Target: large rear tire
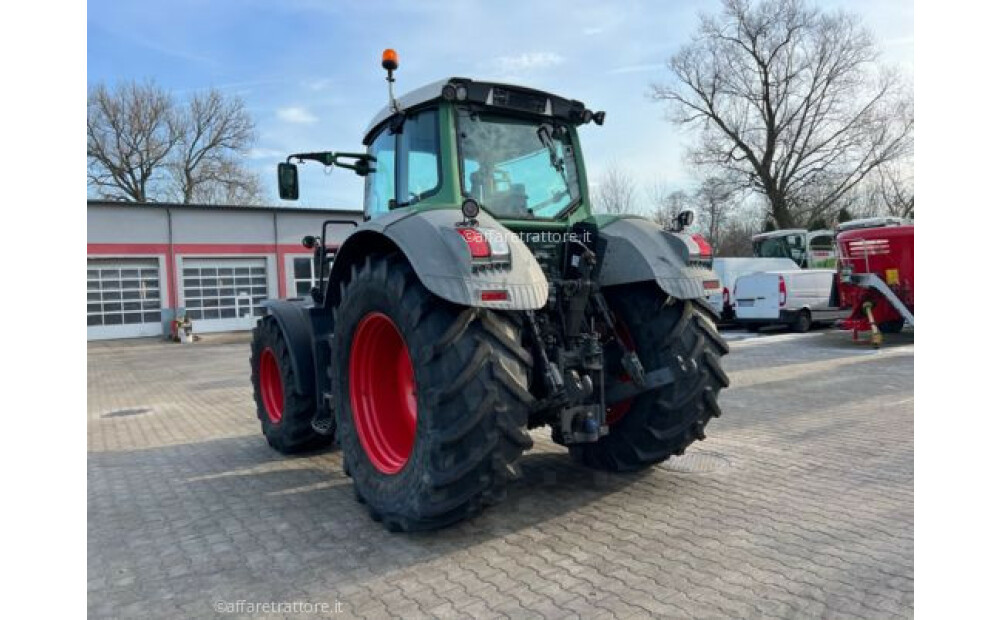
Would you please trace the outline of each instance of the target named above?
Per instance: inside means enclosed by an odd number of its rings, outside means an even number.
[[[285,455],[314,450],[328,446],[333,442],[334,437],[321,435],[314,431],[311,424],[315,411],[314,395],[300,393],[297,389],[289,352],[279,324],[272,316],[264,316],[253,330],[250,359],[252,384],[257,408],[257,416],[261,423],[262,432],[271,447]]]
[[[396,254],[386,257],[372,257],[353,267],[349,280],[341,285],[340,302],[335,311],[334,364],[337,401],[336,414],[345,470],[352,476],[357,499],[368,505],[371,517],[394,532],[440,528],[478,513],[485,505],[502,500],[516,460],[533,442],[526,430],[531,395],[528,391],[531,354],[521,346],[520,325],[516,315],[454,305],[427,292],[403,256]]]
[[[639,470],[680,454],[693,442],[705,438],[705,428],[711,417],[719,417],[718,392],[730,383],[721,366],[720,357],[728,352],[728,346],[718,333],[707,309],[692,301],[672,301],[653,283],[611,288],[605,294],[619,324],[628,335],[625,342],[634,349],[647,372],[668,366],[677,378],[674,383],[643,393],[631,400],[611,406],[608,412],[609,433],[596,442],[578,445],[573,451],[576,457],[590,467],[618,472]],[[618,366],[622,353],[616,344],[606,348],[607,380],[608,386],[627,377]]]

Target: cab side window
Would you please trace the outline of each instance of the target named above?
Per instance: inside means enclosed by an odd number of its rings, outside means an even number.
[[[364,209],[366,214],[372,218],[388,212],[390,208],[390,201],[394,202],[396,197],[395,186],[395,149],[396,135],[392,134],[389,127],[385,127],[368,148],[368,154],[376,158],[375,171],[365,177],[365,190]]]
[[[440,146],[437,109],[428,109],[407,117],[403,129],[400,142],[399,174],[400,194],[400,200],[408,205],[415,204],[437,192],[440,187]]]

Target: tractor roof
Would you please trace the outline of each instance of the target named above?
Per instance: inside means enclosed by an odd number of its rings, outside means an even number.
[[[454,100],[504,110],[552,117],[576,124],[590,121],[591,114],[584,115],[586,108],[582,102],[567,99],[545,92],[521,86],[492,82],[477,82],[468,78],[452,77],[435,81],[404,94],[396,99],[399,110],[403,112],[438,100]],[[383,107],[375,116],[365,130],[364,144],[369,144],[375,130],[395,114],[394,107],[390,104]]]

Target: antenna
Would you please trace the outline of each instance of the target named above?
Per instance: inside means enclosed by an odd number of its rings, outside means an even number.
[[[387,72],[387,78],[389,93],[390,105],[397,114],[400,110],[398,103],[393,94],[393,84],[395,80],[393,73],[398,69],[398,55],[394,49],[388,48],[383,51],[382,56],[382,66]]]

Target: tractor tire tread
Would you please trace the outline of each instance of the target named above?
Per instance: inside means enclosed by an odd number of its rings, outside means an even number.
[[[636,397],[632,407],[619,422],[611,427],[610,433],[594,443],[581,445],[574,452],[585,465],[598,469],[622,472],[641,470],[683,453],[690,444],[705,437],[705,427],[711,419],[721,415],[717,397],[719,391],[730,384],[720,358],[730,350],[710,319],[711,313],[695,301],[669,300],[655,285],[643,284],[612,288],[606,294],[614,310],[627,318],[641,358],[648,371],[661,366],[671,367],[676,378],[674,383]]]
[[[343,366],[331,380],[339,387],[337,414],[345,467],[350,466],[357,495],[375,519],[391,531],[413,531],[440,528],[472,516],[503,497],[515,462],[533,443],[526,430],[532,397],[528,389],[531,357],[520,344],[520,323],[515,315],[479,308],[463,308],[436,297],[425,289],[405,258],[399,253],[373,257],[352,269],[334,313],[339,345],[335,356],[343,364],[349,354],[350,322],[356,320],[366,297],[379,289],[390,292],[399,302],[399,328],[410,345],[418,379],[418,436],[408,463],[392,477],[375,472],[356,439],[346,378],[349,369]]]
[[[315,403],[313,395],[302,394],[297,389],[289,350],[277,320],[271,316],[263,316],[252,330],[250,365],[251,369],[251,381],[256,408],[257,417],[261,424],[262,433],[270,447],[283,454],[296,454],[325,448],[333,443],[335,437],[317,434],[311,425],[315,412]],[[272,423],[267,414],[261,394],[259,370],[259,358],[265,348],[271,348],[276,357],[281,378],[284,403],[281,420],[278,424]]]

